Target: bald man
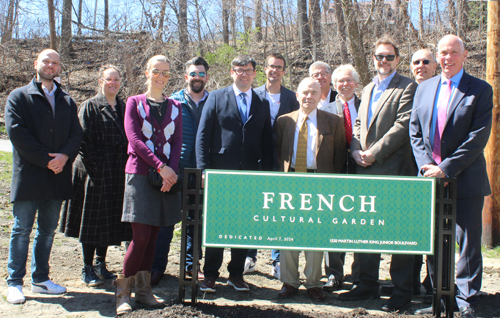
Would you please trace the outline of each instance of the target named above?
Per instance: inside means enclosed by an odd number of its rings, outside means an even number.
[[[434,73],[437,67],[436,61],[434,57],[428,49],[422,49],[415,52],[412,57],[412,61],[410,66],[416,82],[419,84],[424,81],[434,76]]]
[[[471,307],[477,300],[477,294],[480,290],[482,281],[482,257],[481,253],[482,213],[484,198],[491,193],[483,151],[489,138],[492,122],[493,94],[492,87],[487,83],[466,73],[463,68],[467,55],[463,42],[458,36],[448,35],[438,42],[437,59],[442,69],[442,73],[420,84],[415,95],[410,124],[410,135],[413,151],[419,170],[419,176],[442,178],[448,177],[457,179],[457,201],[456,238],[459,248],[459,254],[456,266],[456,285],[459,291],[455,297],[462,318],[474,318],[474,312]],[[426,309],[415,312],[419,314],[432,313],[432,309]],[[428,257],[428,261],[432,263],[432,257]],[[429,271],[434,268],[430,264]]]
[[[321,86],[314,78],[306,78],[299,84],[296,95],[300,106],[299,110],[280,116],[275,123],[276,141],[276,149],[280,171],[289,172],[320,173],[339,173],[345,163],[346,158],[345,133],[343,121],[339,116],[317,109],[321,96]],[[281,250],[280,255],[281,261],[280,278],[283,283],[282,288],[278,295],[281,298],[287,298],[296,294],[300,285],[298,267],[299,251]],[[307,279],[303,284],[307,289],[308,293],[312,300],[322,300],[324,296],[320,280],[322,276],[321,267],[323,252],[313,251],[305,251],[306,263],[304,270]],[[296,155],[304,152],[305,156]]]
[[[61,201],[72,198],[72,163],[79,151],[83,133],[78,119],[76,104],[54,79],[58,76],[61,68],[59,54],[53,50],[43,50],[33,64],[37,75],[28,85],[14,90],[10,94],[5,105],[5,119],[7,132],[13,145],[13,168],[11,194],[14,221],[9,248],[8,267],[8,291],[7,302],[15,304],[23,303],[25,299],[22,289],[30,240],[30,236],[37,211],[38,215],[36,234],[33,244],[33,252],[31,266],[31,291],[35,293],[60,294],[66,292],[66,288],[53,283],[49,277],[49,259],[55,231],[58,224]]]

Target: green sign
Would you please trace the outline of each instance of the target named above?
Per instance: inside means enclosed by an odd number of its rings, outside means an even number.
[[[260,172],[216,170],[206,170],[205,176],[203,245],[211,247],[264,248],[306,250],[427,254],[433,254],[434,230],[434,207],[435,179],[430,178],[293,173],[272,172],[268,173]]]

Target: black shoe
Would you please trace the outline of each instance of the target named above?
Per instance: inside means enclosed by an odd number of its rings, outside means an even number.
[[[384,311],[389,312],[394,312],[398,313],[403,312],[409,308],[411,307],[411,299],[403,298],[402,296],[396,295],[392,295],[382,307],[381,309]]]
[[[328,281],[328,282],[324,284],[323,289],[332,291],[334,290],[338,290],[342,288],[343,283],[335,278],[335,277],[333,274],[329,276]]]
[[[112,280],[117,278],[117,275],[113,274],[107,270],[105,262],[99,262],[95,265],[94,270],[95,272],[98,277],[103,280]]]
[[[424,304],[428,304],[431,305],[433,301],[433,292],[431,289],[430,291],[426,291],[423,301]]]
[[[378,289],[372,289],[361,286],[355,286],[357,287],[351,290],[351,291],[339,294],[338,298],[339,300],[352,301],[362,300],[375,299],[379,299],[380,295]]]
[[[104,281],[99,278],[94,271],[94,270],[93,266],[89,265],[85,265],[83,269],[82,270],[82,275],[81,279],[86,285],[90,287],[94,287],[100,285],[104,283]]]
[[[459,311],[460,313],[460,318],[475,318],[474,314],[475,314],[474,310],[470,307],[460,307]]]

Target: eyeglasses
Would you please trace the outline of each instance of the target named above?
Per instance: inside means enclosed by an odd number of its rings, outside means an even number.
[[[242,75],[244,74],[249,75],[253,75],[255,71],[254,69],[243,69],[237,68],[239,69],[233,69],[234,72],[238,75]]]
[[[192,77],[195,77],[197,75],[200,77],[205,77],[206,75],[206,73],[204,72],[190,72],[188,75]]]
[[[385,57],[387,61],[393,61],[395,59],[396,55],[374,55],[377,61],[383,61],[383,60]]]
[[[345,79],[341,79],[337,80],[337,84],[350,84],[354,82],[354,80],[352,79],[349,78]]]
[[[167,70],[162,71],[157,69],[154,69],[150,72],[154,75],[152,76],[159,76],[161,74],[165,77],[166,77],[170,76],[170,72],[171,71]]]
[[[412,62],[414,66],[415,65],[420,65],[420,63],[421,61],[423,65],[426,65],[430,64],[430,60],[426,59],[422,60],[416,60]]]
[[[274,69],[278,71],[283,71],[284,69],[284,67],[280,65],[267,65],[267,68]]]
[[[114,81],[115,82],[118,84],[120,84],[122,80],[121,78],[106,78],[104,80],[106,83],[110,83]]]
[[[325,77],[325,78],[331,73],[324,72],[326,73],[320,72],[318,73],[313,73],[311,76],[311,77],[316,79],[320,77]]]

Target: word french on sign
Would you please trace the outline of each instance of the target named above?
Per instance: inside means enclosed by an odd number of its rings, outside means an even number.
[[[422,254],[433,254],[434,232],[435,178],[368,176],[269,172],[271,173],[221,170],[206,170],[205,176],[203,245],[211,247],[261,248],[332,251],[372,252]]]

